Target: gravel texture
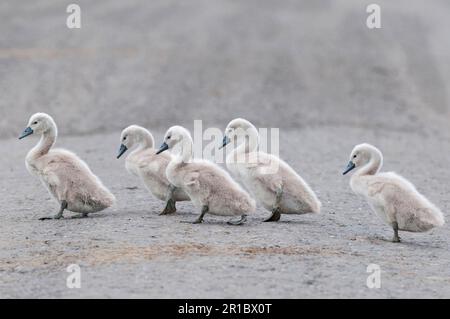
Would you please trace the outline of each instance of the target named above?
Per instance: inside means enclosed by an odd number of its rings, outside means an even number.
[[[402,244],[390,243],[392,232],[348,186],[349,177],[340,175],[354,145],[366,141],[379,147],[385,155],[385,170],[394,170],[409,179],[449,217],[450,169],[450,109],[448,101],[450,88],[449,3],[445,1],[377,1],[382,7],[382,30],[370,30],[365,27],[366,3],[359,1],[227,1],[223,0],[163,1],[78,1],[82,9],[82,29],[70,30],[65,27],[65,5],[58,1],[1,1],[0,5],[0,144],[3,152],[0,161],[0,298],[152,297],[157,298],[284,298],[348,297],[353,298],[450,297],[450,237],[448,225],[424,234],[401,233]],[[261,208],[242,227],[227,226],[224,218],[207,216],[204,225],[191,225],[180,222],[194,219],[198,213],[190,203],[179,203],[176,216],[157,216],[164,204],[152,197],[136,179],[125,172],[123,159],[115,160],[121,129],[130,124],[141,124],[151,129],[159,143],[166,128],[177,123],[192,129],[194,119],[202,119],[204,128],[215,126],[221,129],[235,116],[245,117],[261,127],[280,127],[280,155],[310,183],[324,205],[320,215],[283,216],[279,223],[261,223],[269,213]],[[57,144],[77,152],[118,198],[117,206],[87,218],[40,222],[38,218],[56,212],[58,207],[37,179],[29,175],[24,166],[25,153],[38,141],[34,136],[18,142],[17,138],[31,114],[41,110],[54,116],[61,134]],[[66,288],[67,265],[80,264],[82,275],[82,289]],[[366,288],[367,266],[373,262],[381,267],[381,289]]]

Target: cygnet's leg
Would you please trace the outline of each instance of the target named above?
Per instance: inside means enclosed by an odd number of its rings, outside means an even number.
[[[166,205],[164,209],[159,215],[163,215],[172,214],[176,212],[176,201],[171,198],[167,200]]]
[[[165,208],[159,215],[163,215],[175,213],[176,211],[176,202],[173,198],[173,195],[176,188],[172,185],[170,185],[168,191],[166,203],[166,207]]]
[[[63,200],[61,202],[61,206],[59,211],[55,216],[47,217],[43,217],[38,220],[46,220],[59,219],[63,217],[63,212],[67,207],[68,206],[67,201]]]
[[[185,221],[181,221],[181,223],[187,223],[198,224],[203,222],[204,215],[209,211],[209,207],[206,205],[205,204],[202,208],[202,210],[200,216],[193,222]]]
[[[275,222],[280,220],[281,214],[279,206],[281,202],[282,195],[283,193],[282,188],[278,188],[280,189],[277,189],[276,194],[275,204],[272,211],[272,215],[267,219],[263,221],[265,222]]]
[[[201,214],[200,215],[197,220],[192,223],[194,224],[198,224],[203,222],[204,215],[209,211],[209,207],[206,205],[205,204],[202,208]]]
[[[246,214],[242,214],[240,219],[236,221],[230,220],[227,222],[227,224],[232,225],[241,225],[247,221],[247,216]]]
[[[397,222],[393,222],[393,224],[394,236],[392,241],[395,242],[399,242],[401,241],[399,236],[398,233],[398,224]]]
[[[200,215],[197,220],[192,223],[194,224],[199,224],[203,222],[204,215],[209,211],[209,207],[206,205],[205,204],[202,208],[201,214]]]

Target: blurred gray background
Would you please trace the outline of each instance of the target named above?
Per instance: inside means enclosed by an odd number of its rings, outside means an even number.
[[[66,27],[66,6],[73,1],[23,1],[1,0],[0,7],[0,142],[4,151],[0,160],[0,298],[152,297],[157,298],[349,298],[450,298],[450,278],[450,169],[449,89],[450,83],[450,1],[398,0],[375,1],[381,6],[382,29],[371,30],[366,27],[366,6],[373,1],[349,0],[272,1],[266,0],[145,0],[76,1],[81,7],[82,29],[72,31]],[[133,123],[151,128],[158,144],[166,128],[177,123],[192,129],[194,119],[204,120],[203,127],[223,127],[236,116],[248,118],[259,127],[280,127],[280,154],[311,186],[323,204],[321,215],[283,216],[279,223],[261,223],[270,214],[260,206],[242,227],[227,226],[223,217],[208,216],[200,226],[180,222],[196,218],[198,211],[190,202],[177,203],[179,213],[172,216],[157,216],[164,204],[151,196],[138,179],[126,172],[123,159],[115,160],[121,129]],[[38,218],[56,213],[57,205],[40,182],[25,169],[24,158],[38,137],[17,141],[31,114],[38,111],[50,113],[57,122],[61,136],[56,143],[77,153],[117,197],[117,206],[87,218],[42,222]],[[409,179],[419,190],[443,211],[448,224],[425,234],[401,233],[402,244],[391,244],[392,232],[349,187],[349,176],[341,176],[352,147],[361,142],[373,143],[383,151],[385,162],[383,170],[393,170]],[[82,289],[66,288],[67,266],[74,262],[82,268]],[[382,269],[382,289],[368,289],[366,267],[373,262]]]
[[[262,127],[349,126],[432,133],[436,130],[449,130],[450,42],[450,3],[444,0],[426,1],[375,1],[382,7],[382,28],[373,30],[366,28],[366,6],[374,1],[324,0],[296,1],[251,0],[131,1],[76,1],[82,10],[82,29],[68,29],[65,25],[69,1],[20,1],[2,0],[0,4],[0,132],[2,136],[16,136],[33,112],[42,111],[52,114],[59,125],[61,134],[112,132],[134,123],[162,130],[176,123],[191,127],[194,119],[203,119],[206,125],[224,127],[230,119],[239,116],[247,118]]]

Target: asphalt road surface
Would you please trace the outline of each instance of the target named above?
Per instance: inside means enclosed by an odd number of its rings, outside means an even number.
[[[382,8],[382,29],[371,30],[366,27],[366,4],[359,1],[177,1],[77,1],[82,10],[82,28],[76,31],[65,28],[66,6],[57,1],[1,1],[0,6],[0,193],[0,297],[39,298],[81,297],[228,298],[403,297],[450,298],[450,234],[448,225],[424,234],[401,233],[402,244],[391,243],[392,232],[348,186],[349,177],[340,175],[355,144],[369,142],[383,150],[386,170],[394,170],[410,180],[449,217],[450,205],[450,118],[449,95],[450,84],[449,3],[445,1],[376,1]],[[236,116],[247,118],[259,127],[280,127],[280,154],[311,185],[324,205],[320,215],[282,216],[280,223],[261,223],[270,214],[260,207],[244,226],[227,226],[224,218],[207,216],[204,225],[189,225],[180,221],[194,220],[198,213],[190,203],[179,203],[176,216],[157,216],[164,204],[153,198],[135,178],[126,173],[123,160],[115,160],[121,129],[130,124],[141,124],[153,131],[159,143],[166,128],[177,123],[192,129],[194,119],[203,120],[203,127],[223,127]],[[77,152],[118,198],[117,206],[87,218],[40,222],[37,218],[57,212],[57,205],[39,182],[25,170],[24,155],[38,140],[34,137],[17,141],[31,113],[44,110],[55,118],[61,136],[56,144]],[[378,264],[381,270],[381,288],[369,289],[366,284],[368,264]],[[81,269],[81,289],[67,289],[68,265],[77,263]]]

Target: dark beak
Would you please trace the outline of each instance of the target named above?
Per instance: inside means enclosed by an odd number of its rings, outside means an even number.
[[[223,140],[222,144],[219,148],[219,150],[226,146],[226,145],[230,143],[230,141],[231,141],[229,137],[225,135],[223,138]]]
[[[350,161],[347,166],[347,167],[343,173],[344,176],[346,174],[355,168],[355,164],[351,161]]]
[[[125,145],[121,144],[119,150],[117,157],[118,160],[128,149]]]
[[[164,142],[160,147],[158,151],[157,150],[156,154],[159,154],[169,149],[169,146]]]
[[[27,127],[19,137],[19,139],[22,139],[32,134],[33,134],[33,130],[29,127]]]

